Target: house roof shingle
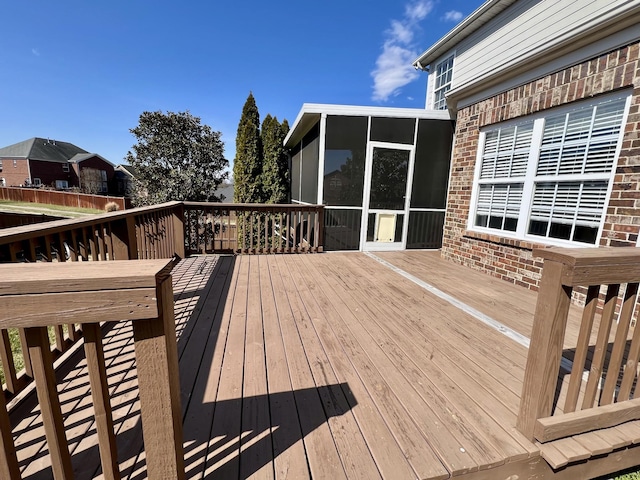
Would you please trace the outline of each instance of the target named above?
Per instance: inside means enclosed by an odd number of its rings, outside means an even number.
[[[0,158],[27,158],[31,160],[40,160],[54,162],[66,163],[75,156],[82,154],[90,154],[85,150],[71,143],[35,137],[0,149]]]

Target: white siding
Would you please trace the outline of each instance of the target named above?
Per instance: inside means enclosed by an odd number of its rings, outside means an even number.
[[[603,19],[627,10],[639,1],[619,0],[573,0],[569,1],[547,0],[521,0],[514,4],[456,46],[456,61],[452,89],[463,86],[488,73],[497,70],[510,63],[521,59],[559,43],[598,23]]]

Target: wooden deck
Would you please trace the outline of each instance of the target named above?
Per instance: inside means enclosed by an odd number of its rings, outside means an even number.
[[[338,478],[443,479],[458,476],[467,480],[514,478],[552,478],[552,471],[540,454],[540,448],[515,430],[527,352],[521,340],[531,333],[535,293],[441,261],[437,252],[377,253],[377,259],[360,253],[336,253],[317,255],[203,256],[184,259],[173,272],[184,427],[185,464],[188,478]],[[125,321],[107,329],[105,347],[122,477],[134,480],[146,478],[131,324]],[[76,479],[100,477],[99,459],[86,367],[80,351],[59,374],[59,390]],[[24,479],[52,478],[44,435],[35,398],[28,398],[10,413]],[[581,463],[556,478],[590,478],[611,467],[604,458]],[[616,457],[620,470],[638,463],[637,449],[621,448]],[[382,258],[432,287],[431,291],[377,261]],[[575,335],[566,339],[568,349]],[[450,298],[464,303],[464,309]]]

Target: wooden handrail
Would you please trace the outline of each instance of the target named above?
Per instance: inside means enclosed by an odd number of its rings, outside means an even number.
[[[165,260],[140,260],[121,262],[0,264],[0,328],[21,327],[25,330],[54,476],[57,480],[73,478],[71,459],[67,445],[46,326],[70,322],[83,324],[86,338],[85,347],[95,413],[103,473],[106,479],[119,479],[116,447],[99,323],[105,321],[132,320],[138,377],[143,433],[146,449],[147,472],[150,478],[184,478],[184,465],[181,422],[174,419],[180,418],[180,400],[177,351],[171,277],[172,262]],[[0,473],[7,473],[6,478],[21,478],[8,424],[8,414],[1,400],[0,405],[0,422],[3,453],[0,457]]]
[[[588,431],[617,425],[633,419],[640,419],[640,388],[636,387],[632,395],[632,386],[637,383],[637,367],[640,360],[640,328],[634,328],[640,270],[640,249],[607,247],[594,249],[567,249],[559,248],[535,249],[533,255],[544,259],[543,269],[526,367],[517,426],[529,439],[545,442]],[[583,313],[569,379],[563,382],[559,375],[570,304],[573,290],[585,294]],[[615,339],[610,340],[615,329]],[[590,340],[595,336],[595,344]]]

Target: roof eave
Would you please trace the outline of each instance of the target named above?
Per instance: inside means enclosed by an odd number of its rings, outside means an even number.
[[[320,118],[322,114],[341,116],[377,116],[405,118],[414,118],[444,120],[451,120],[452,118],[449,112],[445,110],[428,110],[421,108],[403,108],[347,105],[325,104],[313,104],[305,103],[302,107],[283,142],[283,146],[291,148],[300,140],[315,123],[315,120]]]
[[[423,69],[450,50],[458,43],[481,27],[485,22],[494,17],[493,11],[499,7],[505,8],[513,3],[517,0],[486,0],[481,6],[464,19],[442,38],[419,56],[413,63],[413,67]]]
[[[456,87],[446,93],[448,108],[455,113],[459,107],[458,102],[462,99],[480,93],[489,88],[498,85],[508,79],[529,71],[534,68],[584,46],[611,35],[626,28],[632,27],[640,22],[640,4],[621,14],[608,18],[604,21],[595,22],[591,27],[582,31],[579,35],[567,33],[565,37],[551,48],[547,46],[534,48],[527,54],[511,60],[493,70],[475,78],[473,82]],[[640,34],[638,34],[634,41],[640,40]],[[621,43],[628,43],[629,39]]]

